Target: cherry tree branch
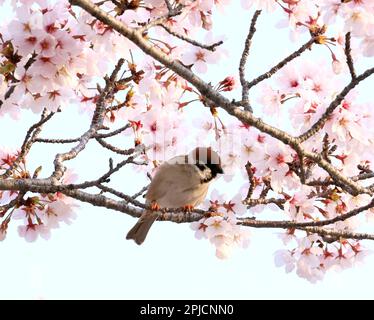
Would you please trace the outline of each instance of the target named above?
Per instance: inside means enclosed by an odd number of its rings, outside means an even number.
[[[357,76],[355,70],[354,64],[351,52],[351,34],[349,31],[345,36],[345,52],[347,65],[348,65],[352,80],[353,78],[354,80]]]
[[[316,41],[315,37],[310,39],[310,40],[303,45],[297,50],[281,61],[276,65],[273,67],[268,71],[249,82],[246,85],[249,89],[255,86],[261,82],[273,76],[276,72],[282,68],[291,61],[298,57],[304,52],[312,47],[312,46]]]
[[[169,0],[164,0],[169,12],[171,12],[173,9],[172,5]]]
[[[310,186],[329,186],[334,185],[334,181],[329,177],[323,180],[316,180],[308,181],[306,184]],[[357,181],[367,180],[370,179],[374,178],[374,172],[370,172],[366,173],[362,173],[358,175],[354,176],[351,177],[351,180],[356,182]],[[369,186],[369,188],[372,188],[372,186]]]
[[[64,139],[55,139],[43,138],[39,138],[34,141],[36,142],[51,144],[63,144],[79,142],[80,138]]]
[[[10,97],[13,93],[16,87],[16,84],[15,84],[11,86],[10,87],[5,94],[3,100],[0,100],[0,110],[5,100],[9,99]],[[36,60],[37,54],[35,53],[33,53],[26,63],[24,67],[25,71],[27,71],[30,67]],[[16,79],[13,79],[13,83],[17,83],[20,82]]]
[[[79,143],[68,152],[61,154],[57,154],[54,161],[54,165],[55,169],[51,176],[51,178],[58,181],[63,175],[65,171],[65,167],[63,166],[63,162],[75,158],[86,146],[89,140],[94,137],[98,130],[103,128],[104,117],[106,109],[106,101],[112,98],[115,90],[115,82],[117,75],[125,61],[124,59],[120,59],[110,77],[106,77],[105,80],[106,84],[105,87],[100,93],[93,116],[89,130],[84,133],[79,139]]]
[[[27,132],[22,145],[21,150],[16,159],[10,167],[10,168],[6,170],[4,174],[0,175],[0,178],[4,179],[12,175],[14,170],[25,158],[29,152],[34,142],[36,142],[38,136],[41,132],[43,124],[50,120],[54,114],[54,112],[48,113],[46,109],[44,109],[41,116],[40,120],[29,128]]]
[[[372,75],[374,72],[374,67],[367,70],[360,75],[355,77],[351,81],[336,97],[330,104],[324,113],[318,121],[314,124],[313,124],[311,128],[302,134],[298,138],[299,142],[303,142],[307,140],[314,135],[321,129],[322,129],[324,125],[334,111],[341,103],[351,90],[353,89],[361,82]]]
[[[249,227],[258,228],[274,228],[287,229],[294,228],[321,235],[328,236],[335,238],[358,239],[374,239],[374,235],[344,231],[335,231],[331,229],[325,229],[320,227],[340,221],[343,221],[368,209],[374,207],[374,201],[371,201],[368,205],[361,207],[341,216],[331,219],[323,221],[302,222],[298,223],[290,221],[262,221],[251,218],[238,218],[238,224]],[[126,195],[111,188],[100,185],[100,187],[103,191],[111,193],[126,200],[118,201],[107,197],[101,194],[93,194],[79,190],[73,190],[66,188],[61,192],[66,195],[80,201],[88,203],[95,206],[102,207],[124,213],[136,218],[140,217],[144,213],[144,209],[149,211],[150,207]],[[158,221],[168,221],[178,223],[188,223],[198,221],[208,213],[201,210],[195,210],[190,213],[186,213],[180,208],[174,209],[165,209],[159,212],[159,216]],[[24,179],[23,183],[18,185],[18,190],[46,193],[52,193],[56,192],[51,184],[37,187],[32,187],[32,181],[24,181],[28,179]],[[9,186],[15,188],[18,184],[11,184],[7,185],[8,180],[0,180],[0,190],[9,190]],[[130,203],[135,204],[135,206],[128,205]]]
[[[113,194],[123,199],[128,203],[131,203],[142,209],[150,209],[150,207],[121,192],[115,190],[102,184],[111,174],[119,170],[127,161],[124,160],[106,174],[97,180],[80,184],[68,184],[52,185],[45,179],[14,179],[0,180],[0,190],[10,190],[24,192],[52,193],[61,192],[69,196],[76,193],[69,193],[81,188],[86,188],[95,186],[102,190]],[[305,222],[299,222],[283,220],[279,221],[269,221],[255,220],[252,218],[239,218],[241,225],[259,228],[294,228],[317,227],[328,226],[340,221],[344,221],[374,207],[374,197],[369,203],[365,205],[330,219]],[[195,209],[193,211],[194,215],[184,218],[179,216],[174,219],[180,222],[189,222],[196,221],[202,218],[207,212]],[[170,213],[185,215],[185,212],[178,213],[183,208],[168,208],[161,210]],[[262,204],[275,203],[281,200],[283,204],[285,201],[281,199],[265,199]],[[98,205],[96,200],[91,195],[87,201],[93,205]],[[130,209],[130,213],[126,211],[118,204],[117,208],[122,212],[132,215]],[[104,206],[109,209],[113,209],[113,205],[99,205]],[[83,194],[83,190],[78,190]],[[172,217],[170,221],[175,221]]]
[[[34,140],[36,141],[34,142],[53,144],[59,144],[72,143],[79,142],[81,138],[63,139],[52,139],[42,138],[38,138]],[[126,124],[126,125],[120,128],[108,133],[99,134],[95,134],[93,137],[96,139],[102,139],[111,137],[115,136],[124,131],[130,128],[131,126],[130,124]]]
[[[167,8],[168,8],[168,12],[165,16],[159,17],[149,22],[137,30],[142,34],[144,33],[151,28],[155,26],[157,26],[164,23],[169,19],[175,16],[181,15],[184,7],[186,7],[182,4],[178,4],[173,8],[170,2],[166,2]]]
[[[323,228],[313,227],[310,227],[301,229],[311,233],[315,233],[322,236],[327,236],[337,240],[342,239],[347,239],[366,240],[374,240],[374,236],[373,234],[363,233],[359,233],[347,231],[337,231]]]
[[[25,192],[20,192],[17,196],[8,203],[4,205],[0,205],[0,217],[3,217],[6,212],[10,209],[16,206],[21,202],[22,202],[23,197],[25,194]]]
[[[217,46],[219,46],[223,44],[223,41],[219,41],[215,43],[209,45],[201,43],[188,37],[174,31],[166,25],[163,23],[159,23],[161,24],[156,25],[162,27],[163,29],[171,35],[184,41],[191,44],[191,45],[202,48],[203,49],[211,51],[215,51]]]
[[[144,194],[148,189],[149,185],[148,185],[144,187],[139,191],[130,197],[133,199],[135,199]]]
[[[132,153],[133,151],[133,149],[126,149],[126,150],[116,147],[111,144],[106,142],[101,138],[96,138],[97,141],[102,147],[107,149],[115,153],[122,155],[128,155]]]
[[[113,131],[108,133],[98,134],[95,135],[95,138],[102,138],[100,139],[112,137],[119,134],[120,133],[127,130],[127,129],[131,128],[131,125],[129,124],[127,124]]]
[[[259,205],[263,205],[274,204],[278,206],[282,211],[284,208],[283,204],[287,201],[283,199],[273,198],[263,198],[261,197],[257,199],[252,199],[252,198],[244,200],[244,204],[248,205],[248,207],[253,207]]]
[[[261,10],[257,10],[254,14],[252,18],[248,34],[247,36],[242,54],[239,65],[239,75],[240,81],[242,88],[242,100],[243,104],[247,107],[248,111],[252,111],[252,110],[249,103],[249,87],[245,77],[245,68],[249,54],[250,49],[252,42],[253,37],[256,31],[256,27],[255,26],[258,18],[261,13]]]
[[[330,219],[314,221],[306,222],[282,221],[259,221],[248,218],[244,218],[241,220],[243,225],[253,226],[257,224],[259,228],[273,227],[274,228],[295,228],[316,227],[320,227],[330,225],[340,221],[344,221],[348,219],[374,207],[374,198],[368,204],[352,210],[344,214],[342,214]]]
[[[249,162],[248,161],[245,167],[248,177],[249,182],[249,186],[247,194],[246,199],[250,199],[252,197],[254,190],[256,186],[256,181],[254,177],[254,174],[252,170],[252,164]]]

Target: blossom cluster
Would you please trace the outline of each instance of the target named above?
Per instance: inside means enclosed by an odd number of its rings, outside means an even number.
[[[58,192],[54,194],[28,194],[22,195],[15,206],[4,208],[10,201],[19,198],[20,192],[4,191],[0,193],[0,241],[5,239],[9,226],[14,224],[16,220],[21,220],[18,224],[18,231],[19,235],[29,242],[37,240],[39,236],[45,239],[49,239],[51,230],[59,227],[61,223],[70,224],[75,217],[75,209],[78,205],[74,200]],[[0,152],[0,174],[4,174],[8,169],[15,165],[15,160],[17,159],[18,153],[1,147]],[[73,183],[78,176],[68,169],[64,177],[63,183]],[[12,176],[16,179],[25,176],[30,176],[25,168],[24,164],[18,166],[17,173]]]
[[[275,265],[278,267],[284,267],[286,272],[289,273],[295,269],[298,276],[304,278],[313,283],[322,280],[327,270],[341,270],[353,267],[361,263],[369,251],[363,248],[360,242],[349,240],[344,240],[339,243],[329,244],[321,237],[315,234],[302,237],[297,237],[294,231],[290,230],[282,239],[287,243],[292,241],[295,247],[288,249],[283,249],[276,251],[274,255]]]
[[[366,56],[374,56],[374,3],[370,0],[312,0],[241,0],[242,6],[245,8],[255,7],[256,9],[265,10],[272,12],[278,9],[284,13],[284,19],[278,23],[278,27],[286,27],[291,30],[293,38],[299,33],[309,31],[313,34],[324,33],[331,30],[335,36],[331,36],[336,42],[340,34],[350,32],[356,38],[360,40],[360,49],[357,53]]]
[[[248,228],[242,227],[238,224],[237,216],[243,215],[246,210],[245,206],[240,201],[237,197],[227,202],[219,202],[223,197],[216,192],[212,192],[211,199],[205,203],[205,206],[209,207],[210,214],[198,221],[191,224],[191,228],[195,231],[195,237],[198,239],[207,239],[216,247],[216,256],[221,259],[225,259],[231,256],[232,250],[236,247],[246,248],[249,244],[250,233],[249,233]]]

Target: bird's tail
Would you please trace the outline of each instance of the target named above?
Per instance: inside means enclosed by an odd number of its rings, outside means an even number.
[[[128,233],[126,237],[126,239],[132,239],[134,240],[136,244],[141,245],[144,241],[152,225],[156,220],[158,216],[157,212],[147,211],[139,218],[137,222],[134,226]]]

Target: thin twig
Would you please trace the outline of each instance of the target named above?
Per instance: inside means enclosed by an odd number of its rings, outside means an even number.
[[[248,176],[249,186],[246,198],[244,201],[250,200],[252,196],[256,186],[256,182],[252,169],[252,164],[249,162],[248,161],[245,167]]]
[[[353,78],[354,80],[357,76],[355,71],[354,64],[351,51],[351,34],[349,31],[345,36],[345,52],[347,64],[348,65],[352,80]]]
[[[0,205],[0,217],[1,217],[10,209],[18,205],[19,205],[20,202],[22,202],[22,200],[25,194],[25,192],[20,192],[17,196],[8,203],[4,205]]]
[[[65,139],[55,139],[39,138],[35,139],[35,142],[45,143],[54,144],[59,144],[72,143],[79,142],[80,140],[80,136],[79,138]],[[93,136],[94,138],[99,139],[107,138],[112,137],[130,128],[131,126],[132,125],[128,124],[124,126],[111,132],[103,134],[97,134]]]
[[[241,56],[239,67],[239,73],[240,81],[242,88],[242,103],[246,105],[248,109],[248,110],[252,112],[252,110],[250,106],[248,97],[249,93],[249,90],[248,83],[245,78],[245,68],[246,64],[249,54],[250,48],[252,43],[252,39],[256,31],[256,27],[255,26],[258,18],[261,13],[261,10],[257,10],[254,14],[252,18],[249,30],[247,37],[245,41],[244,49]]]
[[[45,108],[42,114],[40,120],[29,128],[27,132],[22,145],[21,150],[17,157],[10,167],[7,169],[5,173],[0,176],[2,178],[6,178],[12,175],[14,169],[24,160],[26,156],[29,152],[33,144],[36,140],[42,129],[43,124],[50,120],[55,113],[53,111],[48,114],[48,112]]]
[[[246,84],[249,90],[251,88],[263,81],[271,77],[279,70],[285,66],[285,65],[299,56],[305,51],[311,48],[314,43],[315,43],[315,39],[311,38],[308,42],[303,45],[297,50],[284,59],[265,73],[261,75]]]
[[[57,154],[54,161],[54,165],[55,169],[51,176],[52,179],[59,180],[63,175],[65,171],[65,167],[63,166],[63,162],[75,158],[86,146],[89,140],[93,138],[96,134],[103,126],[104,118],[106,107],[106,101],[112,99],[114,92],[116,88],[115,82],[117,75],[125,61],[126,60],[120,58],[112,73],[110,77],[105,79],[106,84],[104,89],[100,93],[92,119],[89,129],[80,137],[78,144],[69,151],[62,154]]]
[[[169,0],[164,0],[167,7],[170,13],[173,9],[173,8]]]
[[[100,138],[96,138],[97,142],[103,147],[115,153],[122,155],[129,155],[133,153],[134,151],[134,149],[133,148],[129,149],[121,149],[112,145],[109,143]]]
[[[274,204],[278,206],[281,210],[284,210],[284,203],[287,201],[283,199],[271,198],[263,198],[261,197],[257,199],[252,199],[252,198],[244,200],[243,203],[247,205],[248,205],[249,209],[251,207],[259,206],[257,205],[263,205]]]
[[[312,125],[312,127],[302,134],[297,138],[300,143],[305,141],[317,133],[321,129],[334,111],[341,103],[348,94],[353,89],[361,82],[370,76],[374,73],[374,67],[365,71],[365,72],[353,79],[351,81],[336,97],[330,104],[326,110],[320,118],[316,123]]]
[[[133,199],[135,199],[142,195],[148,190],[149,186],[150,185],[148,185],[144,187],[139,191],[132,196]]]
[[[206,50],[211,51],[215,51],[217,46],[219,46],[223,44],[223,41],[219,41],[215,43],[208,45],[201,43],[188,37],[178,33],[174,31],[170,28],[164,24],[157,25],[161,27],[170,34],[177,38],[178,38],[194,46],[199,47]]]
[[[79,142],[80,138],[66,139],[51,139],[43,138],[39,138],[34,141],[36,142],[42,143],[55,144],[61,144],[72,143]]]

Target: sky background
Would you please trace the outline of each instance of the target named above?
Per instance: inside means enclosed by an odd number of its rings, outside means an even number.
[[[329,272],[321,283],[312,284],[294,274],[286,274],[283,268],[275,268],[273,253],[284,246],[274,233],[278,231],[253,230],[249,249],[236,249],[230,259],[223,261],[214,256],[214,247],[205,240],[197,241],[188,225],[181,225],[165,222],[154,225],[145,243],[141,247],[125,239],[126,233],[136,220],[121,213],[82,204],[72,225],[53,230],[51,239],[28,243],[18,236],[15,226],[11,226],[6,240],[0,243],[0,299],[204,299],[358,299],[373,298],[374,279],[372,275],[374,267],[374,255],[368,255],[365,264],[340,272]],[[265,71],[276,62],[299,46],[306,39],[302,38],[296,43],[290,43],[287,31],[274,28],[275,16],[265,15],[260,17],[248,67],[248,77],[251,78]],[[218,66],[213,67],[205,80],[221,79],[227,75],[235,73],[252,13],[241,9],[238,0],[225,15],[215,19],[215,33],[227,35],[226,47],[231,51],[230,58]],[[73,105],[72,109],[57,116],[55,121],[47,124],[42,135],[46,137],[75,137],[88,127],[89,118],[78,114]],[[81,180],[92,178],[105,171],[108,157],[92,143],[87,148],[78,159],[68,163],[69,167],[77,168]],[[0,119],[0,146],[20,146],[27,128],[38,118],[30,112],[25,112],[19,122],[7,117]],[[69,146],[51,146],[47,148],[36,144],[29,155],[31,169],[43,164],[43,174],[49,175],[54,154],[66,150]],[[144,180],[137,175],[125,170],[112,181],[113,185],[122,186],[124,190],[137,191],[144,185]],[[370,97],[370,87],[374,86],[372,79],[361,86],[363,97]],[[3,10],[0,14],[0,21],[10,13]],[[368,60],[362,60],[359,67],[367,65]]]

